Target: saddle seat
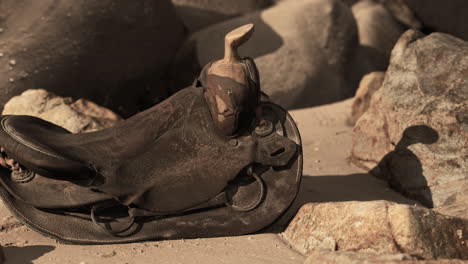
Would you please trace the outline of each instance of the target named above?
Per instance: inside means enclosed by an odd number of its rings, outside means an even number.
[[[42,119],[30,116],[0,116],[0,144],[6,151],[9,156],[31,170],[45,176],[67,180],[80,180],[92,178],[96,175],[95,169],[99,167],[106,167],[110,161],[117,163],[135,156],[146,150],[148,146],[163,135],[169,128],[180,125],[191,113],[186,106],[197,104],[199,108],[203,108],[202,89],[190,88],[181,91],[175,96],[110,128],[95,132],[74,134],[63,128]]]

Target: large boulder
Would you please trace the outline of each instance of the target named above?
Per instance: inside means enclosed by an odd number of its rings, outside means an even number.
[[[307,254],[315,250],[321,250],[336,251],[334,250],[364,252],[378,254],[406,254],[413,257],[425,259],[444,258],[455,258],[468,259],[468,220],[438,214],[429,209],[419,206],[403,205],[385,201],[379,201],[361,202],[351,201],[347,202],[310,203],[304,204],[282,235],[291,245],[302,253]]]
[[[391,63],[382,86],[372,97],[370,109],[358,120],[353,132],[352,160],[358,165],[367,169],[373,169],[372,173],[388,181],[391,186],[411,198],[416,199],[430,207],[435,206],[444,213],[468,217],[468,161],[467,157],[468,139],[468,42],[443,33],[434,33],[428,36],[409,29],[399,40],[392,53]]]
[[[250,40],[240,48],[240,56],[247,56],[255,58],[260,74],[262,90],[268,94],[273,101],[287,108],[293,108],[327,103],[339,100],[353,95],[354,91],[345,81],[346,64],[349,56],[354,50],[357,45],[357,32],[354,19],[348,7],[338,0],[300,0],[280,2],[276,5],[260,13],[250,14],[209,27],[192,35],[178,55],[174,68],[174,74],[179,82],[176,87],[181,88],[192,83],[193,79],[198,75],[202,67],[209,62],[223,57],[224,49],[224,37],[227,32],[244,24],[255,23],[255,32]]]
[[[468,29],[466,20],[468,12],[468,1],[464,0],[452,0],[448,1],[432,0],[404,0],[407,6],[409,7],[428,30],[448,33],[468,41]]]
[[[337,252],[315,251],[311,252],[304,263],[305,264],[325,263],[328,264],[466,264],[467,262],[463,260],[457,259],[448,259],[426,260],[419,260],[416,258],[403,254],[375,254],[363,252],[335,251]]]
[[[113,126],[122,119],[117,115],[111,111],[92,102],[84,99],[80,99],[75,101],[70,98],[61,97],[42,89],[34,89],[23,92],[20,96],[16,96],[6,103],[2,115],[28,115],[38,117],[63,127],[73,133],[89,132],[99,130]]]
[[[185,26],[189,29],[190,32],[194,32],[213,24],[244,14],[257,11],[269,6],[274,2],[271,0],[238,0],[234,1],[216,0],[172,0],[172,3],[176,6],[176,11],[183,21]]]
[[[165,71],[184,36],[183,24],[177,17],[170,0],[144,0],[140,1],[110,0],[90,1],[86,0],[66,1],[44,0],[2,0],[0,6],[0,110],[8,99],[32,87],[43,88],[61,95],[90,99],[98,103],[127,112],[135,112],[145,86],[134,87],[132,82],[147,76],[157,77]]]
[[[337,251],[333,252],[329,251],[317,250],[309,253],[307,258],[304,264],[326,263],[329,264],[365,264],[388,263],[401,263],[401,261],[405,261],[414,260],[411,256],[404,254],[379,254],[363,252],[341,251]]]

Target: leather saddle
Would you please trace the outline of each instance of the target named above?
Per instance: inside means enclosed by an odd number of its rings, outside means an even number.
[[[192,87],[185,88],[161,103],[122,122],[111,128],[91,133],[75,134],[41,119],[29,116],[0,116],[1,163],[5,168],[0,169],[0,194],[7,207],[25,224],[34,230],[63,242],[83,244],[102,244],[132,242],[146,240],[238,235],[255,232],[271,224],[291,205],[297,194],[302,174],[302,156],[300,135],[294,121],[284,109],[270,102],[260,102],[258,72],[253,60],[237,57],[236,48],[250,37],[254,25],[247,25],[233,31],[226,36],[226,53],[224,59],[208,65]]]

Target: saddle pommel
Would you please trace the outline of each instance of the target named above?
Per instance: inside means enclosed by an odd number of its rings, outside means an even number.
[[[253,117],[253,113],[258,104],[260,91],[258,72],[257,68],[253,60],[249,58],[244,58],[239,55],[238,48],[243,44],[250,39],[254,31],[254,24],[248,24],[232,30],[225,37],[225,51],[224,58],[211,63],[206,66],[201,75],[202,82],[213,119],[218,130],[223,136],[234,136],[239,130],[242,124],[250,124],[249,120]]]

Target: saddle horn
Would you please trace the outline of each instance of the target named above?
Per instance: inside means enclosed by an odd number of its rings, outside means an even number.
[[[224,58],[213,62],[209,68],[208,74],[212,74],[225,77],[230,78],[242,84],[246,84],[246,72],[240,72],[236,69],[236,65],[244,64],[242,57],[239,55],[238,48],[248,41],[253,34],[255,28],[254,24],[246,24],[227,33],[225,37],[225,41]]]
[[[224,57],[221,61],[227,63],[231,63],[240,62],[241,58],[238,53],[238,48],[243,44],[249,40],[252,35],[254,31],[254,24],[247,24],[231,31],[225,37],[225,50]]]
[[[229,137],[236,135],[243,124],[249,124],[254,115],[255,108],[258,106],[260,93],[258,70],[252,58],[242,58],[238,52],[238,48],[249,40],[254,31],[254,24],[247,24],[229,32],[225,37],[225,49],[224,58],[211,63],[203,70],[201,79],[205,90],[205,96],[208,102],[213,120],[221,135]]]

